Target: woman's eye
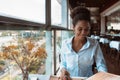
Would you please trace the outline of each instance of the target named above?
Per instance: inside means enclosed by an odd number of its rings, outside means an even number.
[[[82,29],[79,29],[79,31],[82,31]]]
[[[90,30],[88,29],[79,29],[77,30],[82,31],[83,30],[87,32],[88,31]]]
[[[89,31],[89,29],[84,29],[84,31]]]

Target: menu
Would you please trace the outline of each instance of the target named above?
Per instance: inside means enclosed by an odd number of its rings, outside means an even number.
[[[72,77],[72,80],[120,80],[120,75],[117,75],[105,72],[100,72],[98,73],[97,73],[90,77],[89,78],[85,77]],[[54,76],[53,74],[53,76],[47,75],[41,75],[37,74],[39,75],[35,74],[36,75],[32,74],[28,77],[30,77],[30,80],[58,80],[58,76]]]
[[[101,72],[97,73],[94,75],[88,78],[87,80],[120,80],[120,76],[118,75],[113,74],[104,72]]]

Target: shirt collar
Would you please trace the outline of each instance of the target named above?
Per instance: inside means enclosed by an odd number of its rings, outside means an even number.
[[[73,50],[72,47],[72,41],[74,37],[73,35],[70,39],[68,39],[67,43],[66,41],[67,45],[71,51]]]
[[[82,50],[89,48],[92,43],[91,43],[89,38],[87,36],[86,39],[87,37],[87,42],[85,43],[81,49]],[[72,38],[68,39],[67,44],[72,51],[72,41],[74,37],[75,36],[71,37]]]
[[[88,37],[86,37],[87,41],[83,46],[81,49],[82,50],[86,49],[90,47],[91,43]]]

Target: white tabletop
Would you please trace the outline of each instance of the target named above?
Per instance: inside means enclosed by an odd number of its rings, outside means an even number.
[[[29,76],[30,80],[50,80],[50,75],[44,75],[34,74],[30,74]]]
[[[120,42],[118,41],[110,41],[109,47],[110,46],[112,48],[116,48],[119,52],[120,50]]]
[[[102,42],[104,44],[105,43],[109,43],[109,40],[106,38],[100,38],[99,42]]]
[[[56,76],[45,75],[35,74],[30,74],[29,77],[30,80],[58,80],[58,76],[54,75]],[[72,77],[72,80],[86,80],[88,78],[86,77]]]
[[[96,39],[100,39],[100,36],[91,35],[91,38]]]
[[[100,39],[100,37],[98,36],[93,37],[96,39]]]

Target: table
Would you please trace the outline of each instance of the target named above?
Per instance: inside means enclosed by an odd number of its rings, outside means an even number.
[[[88,78],[84,77],[73,77],[72,80],[86,80]],[[51,75],[50,80],[58,80],[58,77],[56,76],[52,76]]]
[[[99,36],[95,36],[94,39],[98,39],[99,41],[100,37]]]
[[[106,38],[100,38],[99,42],[100,42],[104,43],[102,44],[109,43],[109,40]]]
[[[100,38],[100,36],[96,36],[92,35],[90,37],[94,39],[95,39],[99,40]]]
[[[49,80],[50,79],[50,75],[46,75],[34,74],[29,74],[29,79],[32,80],[38,80],[36,79],[41,80]]]
[[[88,78],[87,80],[120,80],[120,76],[113,74],[104,72],[100,72],[98,73],[97,73],[94,75]]]
[[[120,42],[118,41],[111,41],[109,45],[111,48],[116,48],[119,52],[120,50]]]
[[[53,76],[48,75],[44,75],[34,74],[30,74],[29,76],[30,80],[37,80],[38,77],[38,80],[58,80],[58,76],[51,75]],[[85,77],[73,77],[72,80],[85,80],[87,78]]]
[[[101,72],[97,73],[94,75],[88,78],[84,77],[73,77],[72,80],[120,80],[120,76],[118,75],[113,74],[104,72]],[[34,74],[30,74],[30,80],[37,80],[38,77],[39,79],[40,80],[58,80],[58,76],[51,75],[53,76],[48,75],[44,75]]]

